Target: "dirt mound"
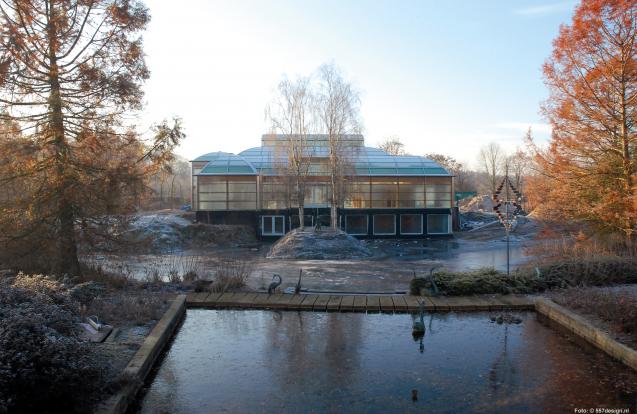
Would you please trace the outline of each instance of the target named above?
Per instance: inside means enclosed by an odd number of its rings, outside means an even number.
[[[137,214],[130,218],[129,231],[124,237],[130,241],[139,242],[147,247],[150,252],[167,253],[192,248],[218,246],[232,246],[256,242],[254,231],[249,226],[231,225],[214,225],[199,223],[194,223],[182,214],[173,212],[158,212],[156,213],[143,213]]]
[[[492,212],[494,206],[492,198],[488,195],[483,195],[460,201],[459,207],[462,212],[470,212],[468,211],[477,212]]]
[[[276,243],[272,247],[267,257],[271,258],[294,259],[344,259],[365,258],[373,255],[371,251],[364,245],[364,243],[340,230],[330,229],[317,231],[311,230],[303,230],[295,229],[282,238]]]

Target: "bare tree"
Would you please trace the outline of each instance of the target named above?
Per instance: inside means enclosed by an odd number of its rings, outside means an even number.
[[[378,148],[382,150],[391,155],[406,155],[405,146],[401,141],[398,136],[390,136],[380,143],[378,144]]]
[[[524,179],[528,175],[530,168],[531,162],[532,162],[531,158],[527,153],[520,149],[517,149],[515,153],[507,157],[507,165],[509,174],[513,181],[517,189],[521,191],[524,184]]]
[[[486,174],[487,174],[490,188],[492,195],[496,191],[498,175],[501,173],[502,165],[505,158],[504,152],[498,144],[492,142],[480,150],[479,159]]]
[[[465,168],[463,164],[459,162],[454,158],[447,155],[435,153],[430,153],[423,155],[428,159],[435,161],[448,171],[448,172],[454,176],[454,189],[457,191],[471,191],[475,188],[470,181],[470,172]]]
[[[304,228],[304,212],[306,183],[310,170],[311,160],[315,149],[309,144],[308,137],[313,125],[313,112],[314,98],[311,91],[309,78],[303,77],[293,80],[284,77],[278,86],[276,95],[273,101],[266,109],[266,116],[270,120],[273,132],[283,134],[283,139],[277,147],[285,153],[285,174],[293,178],[295,186],[296,201],[298,205],[300,230]]]
[[[190,163],[184,158],[176,155],[173,160],[156,173],[151,176],[149,182],[151,193],[149,198],[143,202],[143,207],[152,209],[159,208],[166,208],[166,197],[168,197],[170,208],[174,209],[176,206],[175,202],[183,203],[188,201],[184,196],[184,190],[189,188],[192,179]]]
[[[320,66],[319,71],[319,80],[316,109],[321,128],[327,136],[328,152],[328,169],[330,177],[330,190],[331,224],[332,228],[338,228],[338,208],[343,205],[346,194],[346,177],[351,174],[355,148],[347,139],[347,135],[358,133],[360,129],[360,100],[358,92],[353,88],[351,84],[344,80],[341,74],[334,64]]]

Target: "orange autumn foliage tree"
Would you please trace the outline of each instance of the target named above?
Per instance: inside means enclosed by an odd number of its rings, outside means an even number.
[[[589,224],[598,231],[623,234],[627,239],[634,239],[637,229],[636,183],[637,95],[637,0],[584,0],[576,9],[571,24],[562,26],[559,35],[554,41],[553,53],[544,65],[543,72],[550,95],[542,110],[553,128],[550,146],[542,150],[533,145],[540,173],[532,187],[540,194],[543,211],[553,218]]]
[[[177,122],[172,129],[165,124],[158,127],[152,144],[145,143],[126,122],[128,114],[142,108],[142,84],[150,76],[143,55],[141,34],[149,20],[148,10],[140,0],[5,0],[0,3],[0,121],[18,126],[13,133],[0,137],[0,188],[18,188],[0,200],[0,262],[7,252],[12,252],[12,257],[32,255],[51,268],[41,269],[58,274],[79,275],[78,243],[87,221],[100,215],[125,212],[144,185],[144,176],[160,167],[170,156],[172,149],[182,136]]]

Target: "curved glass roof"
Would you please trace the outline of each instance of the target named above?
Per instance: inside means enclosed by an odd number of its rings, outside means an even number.
[[[232,155],[234,154],[223,152],[212,152],[200,156],[190,162],[194,162],[211,161],[221,156],[225,156]]]
[[[275,175],[274,162],[274,152],[271,147],[254,147],[239,153],[240,156],[252,165],[262,174],[267,175]],[[280,164],[284,165],[286,164],[286,160],[282,159]]]
[[[450,175],[441,165],[432,160],[418,156],[397,156],[391,155],[377,148],[365,147],[358,147],[354,155],[354,160],[356,174],[362,176],[422,176],[429,175],[446,176]],[[209,153],[197,158],[193,161],[209,161],[198,175],[254,175],[258,174],[269,175],[275,175],[275,153],[272,147],[263,146],[248,149],[236,155],[222,152]],[[285,165],[287,161],[284,156],[279,156],[279,165]],[[321,158],[326,156],[322,154],[313,154],[314,157]]]
[[[395,175],[399,176],[408,175],[450,175],[447,171],[436,162],[420,156],[398,156],[390,155],[381,150],[376,148],[364,147],[357,155],[355,165],[356,175]]]
[[[228,153],[216,153],[218,155],[208,162],[197,175],[257,175],[257,170],[252,165],[240,156]],[[200,157],[194,161],[206,161]],[[206,154],[207,156],[211,154]]]

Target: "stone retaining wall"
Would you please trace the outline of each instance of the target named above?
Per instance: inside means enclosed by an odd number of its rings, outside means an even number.
[[[127,410],[129,405],[134,399],[137,393],[143,385],[144,381],[152,368],[157,358],[161,353],[165,346],[171,339],[175,330],[185,315],[186,309],[186,295],[179,295],[175,299],[169,309],[155,326],[140,348],[123,371],[122,380],[126,383],[119,391],[99,406],[95,412],[99,414],[124,414]]]
[[[548,299],[542,298],[538,298],[535,303],[536,312],[546,317],[599,349],[637,371],[637,351],[634,350],[618,342],[605,333],[591,324],[582,317]]]

